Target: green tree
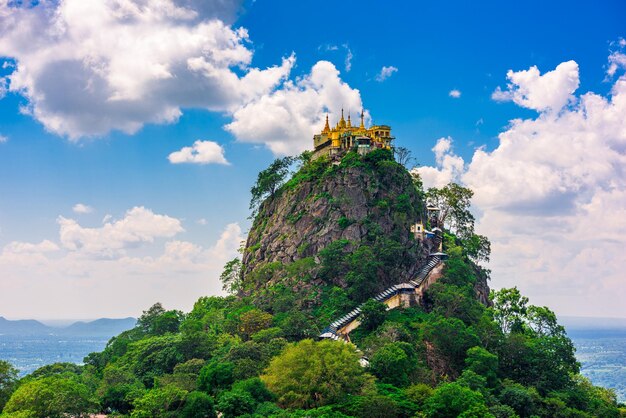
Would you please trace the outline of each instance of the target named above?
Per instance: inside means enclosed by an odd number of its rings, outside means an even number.
[[[353,416],[361,418],[393,418],[403,416],[398,413],[399,412],[395,402],[390,397],[374,393],[361,396],[352,397],[349,404],[345,409],[346,412]]]
[[[530,305],[526,312],[526,317],[528,325],[538,336],[553,336],[553,337],[566,335],[565,328],[558,324],[556,314],[547,307],[539,307]]]
[[[257,309],[252,309],[242,314],[239,318],[238,333],[244,340],[248,340],[252,335],[264,329],[268,328],[271,324],[273,316],[270,314]]]
[[[461,414],[466,413],[465,417],[478,417],[485,418],[494,417],[489,412],[485,412],[486,407],[483,396],[479,393],[457,383],[446,383],[438,387],[430,398],[426,400],[424,408],[428,417],[437,418],[456,418],[462,416]],[[484,415],[475,415],[479,411]]]
[[[179,416],[180,409],[182,408],[187,392],[181,389],[171,386],[167,386],[162,388],[155,388],[148,391],[142,396],[135,400],[135,408],[131,414],[131,418],[173,418]]]
[[[370,299],[364,303],[361,309],[361,325],[365,330],[370,331],[374,330],[384,322],[387,314],[387,306],[383,303],[377,301],[373,299]]]
[[[146,333],[150,332],[154,321],[157,317],[165,313],[165,310],[159,301],[151,306],[148,310],[142,312],[142,314],[139,318],[137,322],[137,326],[143,329]]]
[[[166,311],[161,304],[157,302],[146,311],[144,311],[138,320],[137,325],[145,332],[152,335],[163,335],[167,333],[174,333],[178,332],[180,324],[184,318],[183,312],[175,310]]]
[[[509,406],[518,414],[520,418],[528,418],[536,412],[535,401],[535,397],[539,397],[531,391],[520,384],[506,381],[504,387],[500,393],[498,398],[501,403]]]
[[[309,408],[331,404],[343,400],[346,396],[360,394],[371,378],[363,369],[359,363],[359,356],[352,345],[334,341],[325,341],[317,342],[307,339],[289,346],[278,356],[273,359],[265,373],[261,378],[270,390],[278,396],[278,400],[281,405],[291,408]]]
[[[186,397],[184,406],[180,413],[181,418],[217,418],[213,399],[210,396],[203,392],[196,391],[192,391]]]
[[[491,244],[489,240],[486,236],[471,233],[467,238],[466,236],[462,241],[462,243],[465,253],[476,262],[484,261],[488,262],[490,260],[491,248]]]
[[[439,208],[437,219],[437,224],[441,227],[446,227],[460,237],[467,237],[473,234],[475,220],[469,209],[474,191],[454,183],[450,183],[441,189],[433,188],[428,189],[426,195],[428,203]]]
[[[86,417],[92,412],[96,411],[97,405],[92,398],[88,387],[72,378],[61,375],[54,375],[37,379],[25,381],[15,391],[6,404],[3,412],[7,413],[16,412],[29,412],[35,417],[62,418],[67,416]]]
[[[139,393],[145,388],[134,375],[131,371],[120,367],[113,363],[106,366],[103,371],[100,386],[97,391],[103,408],[124,414],[128,413],[132,408],[132,404],[134,395]]]
[[[285,181],[286,178],[289,173],[289,168],[294,161],[292,157],[282,157],[284,158],[275,159],[268,168],[259,173],[255,184],[251,190],[252,197],[250,207],[252,210],[256,210],[261,201],[267,197],[273,198],[276,192]]]
[[[260,403],[271,401],[273,401],[275,397],[267,388],[263,382],[257,377],[253,377],[248,379],[236,382],[233,386],[233,391],[240,391],[249,393],[255,401],[255,402]]]
[[[217,406],[218,411],[222,413],[224,418],[232,418],[247,414],[253,413],[257,405],[257,404],[251,394],[247,392],[239,390],[230,390],[232,391],[227,391],[220,394]]]
[[[168,374],[157,378],[158,386],[166,386],[171,385],[190,392],[195,390],[197,387],[197,382],[200,371],[206,362],[205,360],[196,358],[176,365],[172,374]]]
[[[237,257],[232,260],[228,261],[225,265],[223,271],[220,276],[220,279],[223,285],[222,289],[230,294],[234,294],[241,290],[242,283],[241,260]]]
[[[226,361],[212,360],[201,369],[198,380],[198,387],[199,389],[208,393],[216,393],[220,390],[228,388],[231,386],[234,380],[234,372],[235,366],[232,362]]]
[[[426,323],[424,327],[424,338],[433,344],[438,354],[444,358],[447,370],[443,371],[453,375],[458,375],[463,368],[467,350],[472,347],[478,345],[478,339],[472,328],[468,328],[462,321],[456,318],[439,318]]]
[[[478,321],[484,309],[483,305],[478,302],[475,297],[475,292],[472,287],[465,285],[461,287],[447,283],[447,279],[433,284],[427,289],[427,299],[433,303],[433,312],[449,318],[454,317],[462,320],[466,325],[470,325]]]
[[[508,333],[512,331],[521,331],[523,325],[527,314],[527,310],[528,298],[521,295],[520,291],[515,287],[513,288],[504,288],[498,291],[492,291],[491,296],[493,303],[493,316],[495,320],[500,326],[504,333]]]
[[[405,393],[408,398],[413,402],[420,406],[422,406],[427,399],[432,396],[433,392],[434,392],[433,388],[426,384],[422,383],[416,383],[418,384],[412,385],[405,389]]]
[[[0,413],[4,406],[10,397],[12,393],[16,386],[18,370],[13,367],[9,362],[0,359]]]
[[[370,360],[370,368],[373,374],[385,383],[391,384],[397,387],[406,387],[410,382],[411,375],[415,368],[416,362],[416,355],[410,344],[403,342],[393,342],[385,345],[374,353]]]
[[[466,370],[470,370],[486,378],[489,386],[494,387],[497,382],[498,360],[498,355],[493,354],[481,347],[476,346],[471,348],[467,351],[467,355],[465,362],[467,366]]]
[[[160,336],[150,336],[130,344],[127,352],[123,357],[119,359],[119,364],[130,368],[143,384],[151,388],[154,384],[154,378],[172,372],[176,365],[184,361],[184,357],[180,351],[180,345],[181,339],[180,334],[169,334]]]

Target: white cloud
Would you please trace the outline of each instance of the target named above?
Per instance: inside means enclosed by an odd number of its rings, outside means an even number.
[[[383,66],[380,72],[377,74],[376,79],[379,82],[383,82],[396,72],[398,71],[398,68],[397,68],[393,66]]]
[[[325,115],[329,114],[331,121],[339,119],[341,103],[347,109],[356,111],[363,108],[359,90],[352,88],[339,78],[339,72],[331,62],[321,60],[313,66],[310,73],[294,81],[286,81],[282,88],[271,93],[264,95],[235,111],[232,122],[226,125],[226,129],[235,135],[239,141],[264,144],[275,154],[294,154],[310,148],[312,135],[323,128]]]
[[[564,315],[626,316],[623,301],[626,295],[622,272],[626,270],[626,258],[622,255],[626,244],[626,127],[626,76],[621,77],[614,83],[610,97],[589,92],[573,99],[568,95],[578,78],[577,64],[570,62],[558,65],[551,78],[520,84],[526,91],[521,96],[512,99],[521,106],[541,110],[537,118],[514,120],[499,136],[499,145],[492,151],[478,149],[460,177],[461,181],[476,192],[473,201],[478,218],[477,230],[492,239],[492,286],[497,287],[518,285],[537,304],[551,306]],[[432,184],[452,177],[450,166],[461,167],[461,163],[450,164],[460,158],[453,154],[448,143],[440,140],[435,148],[437,167],[421,167],[420,171]],[[552,111],[569,101],[574,104],[557,115]],[[571,74],[570,83],[564,81],[565,74]]]
[[[451,182],[458,182],[464,170],[464,162],[462,158],[455,155],[452,150],[452,137],[447,137],[438,139],[436,145],[431,149],[435,153],[436,163],[436,167],[425,166],[417,167],[412,170],[420,174],[425,188],[436,187],[442,187]]]
[[[0,29],[0,56],[10,57],[17,64],[8,76],[8,89],[25,97],[28,102],[23,110],[42,123],[47,130],[75,141],[87,137],[104,135],[113,130],[119,130],[132,134],[148,123],[174,123],[180,118],[183,108],[200,108],[234,117],[226,127],[240,141],[264,144],[276,154],[303,150],[303,132],[314,132],[309,127],[318,123],[320,114],[341,105],[357,112],[362,106],[359,92],[342,83],[333,66],[321,60],[307,76],[289,79],[296,60],[294,54],[284,58],[280,64],[264,69],[251,67],[253,53],[246,29],[230,26],[242,1],[150,0],[63,0],[57,2],[41,2],[33,6],[20,6],[0,0],[0,13],[3,23]],[[248,129],[260,123],[241,119],[259,119],[249,113],[253,110],[267,116],[277,109],[281,115],[269,117],[267,126],[277,119],[280,126],[269,135],[258,137]],[[324,71],[336,79],[323,85],[315,84],[314,78]],[[350,71],[352,54],[346,44],[345,68]],[[393,67],[384,67],[385,78],[397,70]],[[265,134],[272,128],[262,127]]]
[[[0,144],[2,143],[6,143],[8,141],[8,137],[4,135],[0,134]]]
[[[28,268],[28,266],[35,266],[45,264],[48,260],[48,255],[57,251],[60,249],[58,245],[49,240],[44,240],[39,243],[33,243],[14,241],[6,244],[0,253],[0,274],[2,271],[2,264],[4,263],[17,266],[22,266]]]
[[[609,57],[609,66],[607,69],[607,76],[613,77],[619,68],[626,69],[626,54],[619,52],[613,52]]]
[[[49,240],[44,240],[39,243],[35,244],[31,243],[21,242],[14,241],[8,244],[3,248],[3,252],[15,254],[22,254],[26,253],[28,254],[53,252],[59,250],[59,247],[53,242]]]
[[[74,213],[81,214],[87,214],[93,212],[93,208],[87,205],[80,203],[75,204],[72,209]]]
[[[175,219],[165,215],[154,215],[149,209],[133,208],[120,220],[106,224],[101,228],[84,228],[75,224],[69,227],[75,232],[73,237],[68,237],[68,225],[62,221],[59,225],[61,240],[45,240],[38,243],[12,242],[0,249],[0,304],[5,314],[17,317],[41,316],[65,318],[137,315],[158,300],[170,308],[189,310],[199,296],[222,294],[219,275],[225,263],[236,256],[243,240],[241,228],[235,222],[226,226],[211,245],[205,246],[179,239],[169,239],[182,230]],[[114,257],[100,256],[113,253]]]
[[[0,99],[1,99],[5,97],[9,87],[9,82],[7,77],[0,77]]]
[[[188,163],[201,164],[205,164],[214,163],[218,164],[229,165],[229,162],[225,159],[223,147],[216,142],[205,140],[198,140],[190,147],[184,147],[180,150],[169,154],[168,159],[172,164]]]
[[[539,111],[549,111],[558,112],[566,105],[574,100],[573,94],[579,86],[579,73],[578,64],[574,61],[569,61],[559,64],[554,70],[541,75],[537,67],[532,65],[529,69],[515,72],[510,69],[507,74],[508,81],[507,89],[503,90],[499,87],[492,93],[492,99],[498,101],[512,101],[520,106]]]
[[[460,98],[462,93],[461,92],[461,91],[457,89],[452,89],[448,94],[450,97],[455,98]]]
[[[626,55],[625,51],[626,45],[626,41],[624,38],[620,38],[617,42],[612,43],[612,46],[616,46],[619,48],[611,53],[608,58],[607,77],[613,77],[616,73],[618,69],[626,69]]]
[[[208,224],[208,222],[205,218],[201,218],[197,220],[196,223],[200,225],[204,226]]]
[[[350,72],[352,67],[352,64],[353,54],[351,50],[347,44],[343,44],[344,48],[347,50],[346,55],[344,62],[346,72]]]
[[[3,1],[0,6],[3,24],[0,28],[0,55],[14,58],[18,64],[9,77],[9,90],[23,95],[30,101],[26,109],[50,131],[76,140],[84,136],[102,135],[112,130],[134,133],[146,123],[172,123],[180,117],[182,108],[204,108],[217,111],[229,111],[254,98],[272,90],[289,74],[293,60],[287,59],[279,66],[261,70],[249,67],[253,52],[247,47],[248,35],[244,28],[233,28],[221,20],[233,14],[240,2],[236,1],[209,2],[162,0],[127,1],[123,0],[64,0],[57,2],[42,2],[34,6],[16,6]],[[235,67],[242,70],[243,76],[236,75]]]
[[[57,220],[60,227],[60,242],[65,249],[73,251],[79,251],[84,254],[102,257],[113,257],[124,253],[124,249],[146,243],[152,243],[156,238],[171,237],[183,231],[180,220],[164,215],[155,214],[149,209],[142,207],[134,207],[126,212],[125,216],[121,219],[116,221],[108,220],[99,228],[86,228],[81,226],[74,220],[60,216]]]

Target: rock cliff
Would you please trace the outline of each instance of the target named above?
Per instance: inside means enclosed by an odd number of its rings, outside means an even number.
[[[268,198],[260,207],[248,237],[243,258],[244,281],[256,270],[271,263],[289,264],[304,258],[311,257],[319,264],[319,252],[334,242],[345,240],[345,251],[351,252],[366,244],[378,253],[374,256],[382,259],[391,257],[395,260],[382,260],[381,267],[377,273],[378,280],[377,289],[409,279],[430,251],[429,244],[415,239],[410,231],[411,225],[425,218],[423,200],[410,175],[405,168],[393,161],[353,157],[344,159],[338,166],[326,161],[316,161],[304,167],[288,182],[282,187],[274,198]],[[341,276],[333,279],[335,285],[346,285]]]

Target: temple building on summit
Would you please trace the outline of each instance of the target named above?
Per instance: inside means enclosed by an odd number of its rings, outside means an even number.
[[[351,150],[354,150],[363,155],[375,149],[392,149],[392,142],[395,138],[390,135],[391,127],[386,125],[376,125],[366,128],[364,124],[364,115],[363,110],[360,115],[360,126],[352,126],[350,114],[346,122],[342,108],[341,114],[341,118],[334,128],[330,128],[329,123],[328,116],[326,116],[326,122],[324,127],[320,134],[316,134],[313,139],[314,145],[314,158],[326,155],[333,157],[340,156]]]

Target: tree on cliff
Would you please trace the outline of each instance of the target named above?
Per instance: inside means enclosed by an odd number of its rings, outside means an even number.
[[[450,183],[440,189],[434,188],[428,189],[426,198],[429,204],[433,205],[439,208],[438,218],[437,220],[440,226],[444,226],[448,228],[457,235],[462,237],[471,235],[473,232],[475,219],[469,210],[473,193],[471,189],[463,187],[455,183]]]
[[[250,205],[251,209],[255,210],[262,201],[268,196],[273,198],[277,190],[284,182],[289,172],[289,168],[294,161],[294,157],[282,157],[274,160],[269,167],[258,174],[257,181],[251,190],[252,197]]]

